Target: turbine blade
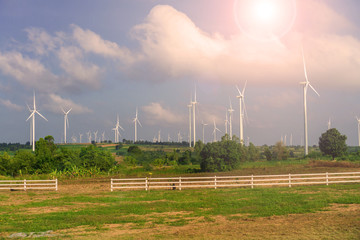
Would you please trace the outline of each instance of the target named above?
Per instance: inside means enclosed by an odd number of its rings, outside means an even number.
[[[304,54],[303,47],[301,47],[302,53],[303,62],[304,70],[305,77],[307,84],[309,82],[308,79],[306,67],[305,59]]]
[[[245,88],[246,90],[247,80],[246,81],[242,92],[242,96],[244,96]]]
[[[240,96],[241,94],[241,92],[237,85],[236,86],[237,90],[239,94]]]
[[[71,107],[67,112],[66,114],[70,114],[69,113],[72,109]]]
[[[27,119],[26,121],[27,121],[34,115],[35,111],[33,111]]]
[[[48,121],[46,118],[37,111],[36,112],[37,114],[47,121]]]
[[[245,98],[243,98],[243,107],[244,105],[243,109],[243,113],[245,117],[245,119],[247,123],[248,124],[249,124],[248,115],[247,114],[247,110],[245,102]]]
[[[309,83],[310,88],[320,97],[319,93],[315,90],[313,86]]]
[[[69,128],[69,125],[68,116],[66,115],[67,128],[68,126]]]
[[[65,109],[64,111],[63,107],[61,107],[62,112],[65,114],[66,114]]]
[[[136,119],[140,126],[142,127],[142,126],[139,120],[137,119]]]

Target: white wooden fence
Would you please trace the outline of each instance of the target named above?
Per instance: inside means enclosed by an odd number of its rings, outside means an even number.
[[[160,178],[137,178],[115,179],[111,179],[111,191],[118,189],[142,189],[146,190],[163,188],[164,189],[176,189],[181,190],[184,188],[209,188],[230,187],[249,187],[253,188],[257,186],[286,186],[290,187],[294,185],[309,185],[322,184],[327,185],[335,183],[356,183],[360,182],[360,172],[345,172],[341,173],[323,173],[301,174],[271,175],[232,176],[222,176],[200,177],[182,177]]]
[[[53,190],[57,191],[58,189],[58,183],[57,179],[53,180],[0,180],[0,190],[25,190],[23,191],[30,190],[35,190],[33,189],[40,190]]]

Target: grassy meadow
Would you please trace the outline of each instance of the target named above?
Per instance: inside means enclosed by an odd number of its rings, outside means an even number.
[[[31,191],[27,192],[3,192],[0,196],[0,237],[4,238],[15,232],[43,232],[51,230],[55,239],[191,239],[203,239],[203,235],[215,239],[234,239],[240,237],[244,239],[280,239],[285,234],[292,239],[358,239],[360,235],[360,184],[345,185],[313,186],[286,188],[259,188],[251,189],[247,188],[211,189],[192,189],[180,191],[163,190],[139,191],[120,191],[110,192],[106,182],[100,181],[89,184],[68,181],[60,184],[58,192]],[[263,227],[267,228],[272,224],[277,224],[287,221],[287,229],[280,225],[278,231],[265,234]],[[217,232],[211,231],[211,226],[221,231]],[[244,226],[248,226],[248,230],[243,232]],[[240,226],[238,230],[233,227]],[[342,221],[340,226],[337,221]]]

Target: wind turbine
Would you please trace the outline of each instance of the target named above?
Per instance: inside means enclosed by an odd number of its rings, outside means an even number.
[[[302,55],[304,68],[305,82],[301,82],[299,83],[305,87],[303,87],[304,101],[304,128],[305,144],[304,148],[305,148],[304,154],[305,156],[308,155],[308,140],[307,121],[307,91],[309,86],[318,96],[320,96],[319,94],[310,83],[308,79],[307,74],[305,60],[303,49],[302,50]]]
[[[195,86],[195,95],[193,103],[192,101],[191,103],[193,107],[193,128],[194,144],[193,144],[195,147],[196,139],[196,118],[195,116],[196,104],[198,104],[198,103],[196,99],[196,84]]]
[[[64,141],[65,145],[67,143],[67,139],[66,130],[69,124],[68,117],[69,112],[73,109],[71,107],[67,112],[62,108],[60,109],[63,111],[64,115]]]
[[[214,138],[213,142],[214,142],[218,141],[216,139],[216,131],[222,132],[216,127],[215,119],[214,121],[214,128],[213,132]]]
[[[28,122],[30,123],[30,142],[29,140],[31,146],[32,144],[32,121]],[[29,106],[30,105],[26,104],[31,115],[32,111]]]
[[[244,145],[243,130],[243,123],[245,108],[244,94],[245,92],[247,81],[246,81],[244,86],[243,91],[240,91],[237,85],[236,87],[237,89],[239,94],[240,95],[236,96],[239,100],[239,105],[240,119],[239,117],[240,123],[240,144]],[[244,109],[242,109],[242,105],[244,105]]]
[[[139,120],[138,119],[138,110],[136,107],[136,115],[134,119],[133,120],[135,126],[135,130],[134,143],[138,142],[137,141],[137,122],[142,128],[142,126]]]
[[[191,147],[192,143],[191,145],[192,141],[191,126],[191,114],[192,104],[192,100],[190,100],[190,104],[188,105],[187,106],[189,110],[189,147]]]
[[[159,130],[158,133],[158,140],[157,140],[160,144],[161,140],[161,130]]]
[[[94,134],[94,138],[96,144],[97,141],[97,137],[98,131],[95,131]]]
[[[36,106],[35,93],[34,91],[33,104],[33,109],[34,110],[28,109],[31,110],[31,114],[30,115],[26,121],[28,121],[31,117],[32,119],[32,151],[35,151],[35,115],[37,114],[47,121],[49,121],[46,118],[37,111]]]
[[[182,137],[180,131],[179,131],[177,135],[178,139],[179,144],[181,141],[182,143]]]
[[[90,130],[86,133],[88,138],[89,143],[91,143],[92,139],[91,132]]]
[[[114,138],[115,143],[118,143],[119,141],[119,136],[121,136],[119,129],[123,130],[124,131],[123,127],[119,124],[119,117],[117,114],[117,121],[115,127],[116,128],[111,129],[115,131],[115,140]]]
[[[225,127],[225,134],[228,134],[227,128],[228,130],[228,123],[229,123],[227,111],[226,109],[226,114],[224,123]]]
[[[360,120],[357,116],[356,118],[358,122],[358,134],[359,146],[360,148]]]
[[[328,130],[331,129],[331,119],[329,117],[328,124]]]
[[[204,140],[204,127],[208,125],[209,124],[207,124],[202,121],[202,139],[203,143],[205,143]]]
[[[79,133],[79,143],[82,143],[82,138],[83,134]]]
[[[229,128],[230,140],[232,140],[232,134],[233,136],[232,131],[232,114],[234,111],[234,109],[232,107],[231,100],[229,96],[230,108],[228,109],[229,115]]]

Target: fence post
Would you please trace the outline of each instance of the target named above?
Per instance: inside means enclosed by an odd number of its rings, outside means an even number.
[[[291,174],[289,172],[289,186],[291,189]]]
[[[26,191],[26,179],[24,179],[24,191]]]
[[[326,172],[326,185],[328,186],[329,182],[328,179],[329,181],[328,176],[328,172]]]
[[[181,191],[182,190],[181,187],[181,175],[179,178],[179,190]]]
[[[251,188],[253,189],[254,188],[253,183],[253,174],[251,177]]]
[[[146,177],[145,184],[145,190],[148,191],[148,177]]]
[[[113,179],[111,177],[111,192],[113,192]]]
[[[55,190],[58,191],[58,179],[55,179]]]
[[[217,177],[215,175],[214,180],[215,189],[217,189]]]

